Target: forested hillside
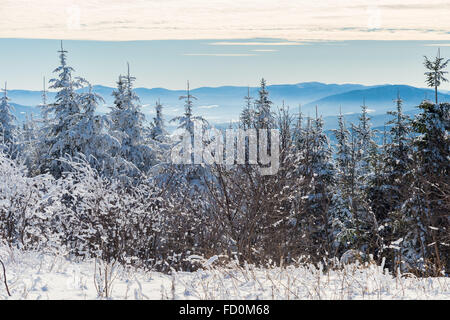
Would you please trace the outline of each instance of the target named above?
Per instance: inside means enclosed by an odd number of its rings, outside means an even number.
[[[166,272],[173,270],[193,271],[199,267],[196,257],[218,256],[224,264],[236,259],[240,264],[287,266],[301,261],[332,270],[340,259],[382,264],[393,273],[409,272],[419,276],[448,276],[450,268],[450,138],[450,103],[439,100],[438,87],[445,79],[446,60],[438,56],[434,60],[425,59],[425,80],[435,94],[419,104],[417,115],[410,117],[403,109],[402,95],[394,91],[386,129],[378,133],[372,127],[369,102],[362,100],[360,115],[352,124],[341,115],[337,117],[338,128],[333,131],[335,142],[331,147],[321,115],[308,116],[296,107],[283,104],[276,108],[264,78],[254,96],[249,90],[244,100],[238,128],[245,131],[275,129],[279,131],[279,169],[268,176],[261,174],[262,159],[257,163],[233,164],[175,164],[171,162],[171,151],[182,143],[177,132],[184,131],[193,137],[195,123],[206,131],[211,125],[192,109],[198,102],[189,87],[180,98],[185,110],[173,119],[164,116],[165,102],[162,97],[155,105],[154,120],[146,121],[129,66],[117,79],[117,87],[112,93],[113,104],[105,115],[96,112],[106,98],[93,91],[88,80],[78,76],[70,65],[67,51],[61,46],[58,65],[47,85],[57,93],[50,99],[45,88],[42,93],[41,116],[18,123],[5,84],[0,101],[0,240],[9,247],[29,251],[63,252],[73,257],[98,259],[106,263],[117,263]],[[167,128],[169,121],[178,127],[176,134],[169,134]],[[204,139],[204,148],[215,141]],[[377,134],[383,137],[381,143],[373,137]]]

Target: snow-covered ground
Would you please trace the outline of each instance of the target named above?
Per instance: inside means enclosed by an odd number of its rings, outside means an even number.
[[[98,299],[104,285],[105,269],[108,273],[108,296],[113,299],[446,299],[450,299],[450,278],[417,278],[411,275],[405,275],[396,278],[390,275],[379,266],[371,265],[362,266],[350,265],[339,271],[332,271],[325,273],[308,266],[296,267],[257,269],[249,267],[245,268],[236,267],[228,269],[216,266],[217,262],[210,258],[210,263],[205,270],[190,273],[180,272],[169,275],[156,272],[145,272],[128,268],[106,266],[92,260],[79,262],[72,261],[62,256],[57,256],[35,252],[12,251],[6,247],[0,247],[0,259],[5,263],[8,287],[12,296],[8,297],[3,280],[3,273],[0,266],[0,299]]]

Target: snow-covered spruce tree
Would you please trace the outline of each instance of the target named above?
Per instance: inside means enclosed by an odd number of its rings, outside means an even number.
[[[425,58],[424,64],[427,70],[429,71],[425,72],[426,78],[426,82],[429,87],[434,87],[435,91],[435,103],[438,104],[438,88],[442,82],[449,82],[444,76],[448,72],[444,70],[447,66],[450,61],[450,59],[446,60],[440,57],[440,49],[438,49],[438,53],[434,61],[429,60],[425,55]]]
[[[352,204],[352,198],[337,186],[333,192],[330,207],[328,213],[328,224],[331,246],[332,250],[331,253],[331,257],[341,257],[346,251],[357,247],[357,233],[356,222],[354,218]]]
[[[341,256],[345,250],[351,249],[355,247],[356,239],[356,231],[355,220],[353,215],[352,200],[354,184],[354,176],[352,168],[352,150],[350,133],[346,126],[345,119],[340,111],[338,118],[339,129],[332,130],[336,138],[336,155],[335,159],[336,167],[336,182],[329,211],[329,218],[330,236],[333,242],[334,256]]]
[[[303,136],[304,131],[303,124],[304,119],[303,118],[303,114],[301,110],[301,105],[299,105],[299,112],[297,116],[297,120],[295,123],[292,134],[293,146],[296,150],[301,149],[302,138]]]
[[[13,108],[9,102],[10,100],[7,94],[7,85],[5,82],[5,86],[2,90],[3,94],[0,98],[0,151],[5,152],[11,156],[15,153],[16,149],[17,135],[17,130],[16,119],[13,113]]]
[[[33,113],[27,113],[25,119],[26,120],[22,123],[21,134],[21,144],[26,145],[31,147],[28,148],[33,148],[33,143],[36,139],[37,131],[37,123],[34,117]],[[25,149],[29,147],[24,147]]]
[[[22,124],[22,128],[21,128],[18,141],[19,147],[19,157],[26,165],[30,174],[34,175],[38,173],[38,152],[39,154],[38,145],[39,131],[38,126],[38,122],[34,118],[32,113],[26,115],[26,119]]]
[[[195,149],[194,142],[194,136],[199,135],[203,136],[203,133],[209,123],[202,117],[193,115],[193,100],[198,99],[190,93],[189,81],[187,83],[187,90],[186,95],[179,97],[179,100],[185,100],[184,109],[184,115],[176,117],[170,120],[170,122],[178,122],[178,126],[177,129],[181,131],[180,141],[175,141],[174,147],[182,146],[178,149],[180,154],[184,154],[185,159],[189,159],[186,157],[190,154],[190,163],[194,164],[195,160],[194,153]],[[182,165],[177,167],[176,171],[184,177],[179,177],[179,178],[194,182],[199,180],[200,176],[204,174],[204,170],[196,165]],[[190,136],[190,148],[187,144],[189,141],[185,138]],[[201,132],[196,132],[196,130],[201,130]],[[204,145],[205,141],[200,142]],[[184,149],[189,148],[189,151]]]
[[[150,138],[159,142],[167,142],[168,134],[167,130],[166,130],[162,111],[163,107],[162,103],[161,105],[159,98],[155,105],[155,118],[154,116],[153,121],[151,124],[150,134]]]
[[[57,90],[55,102],[43,108],[46,115],[52,114],[53,119],[47,121],[48,131],[44,137],[43,146],[47,151],[44,159],[42,159],[42,165],[41,172],[48,171],[58,178],[65,169],[65,163],[60,161],[60,158],[67,156],[73,156],[82,151],[82,146],[75,138],[73,130],[74,126],[80,121],[81,115],[81,107],[79,103],[79,95],[75,90],[81,88],[84,80],[80,78],[74,78],[72,74],[75,70],[67,64],[67,52],[63,47],[61,41],[61,48],[59,52],[60,66],[55,69],[53,73],[57,73],[58,77],[50,80],[51,85],[50,88]]]
[[[130,75],[129,66],[127,76],[119,76],[118,86],[116,91],[112,92],[115,99],[114,104],[111,108],[109,115],[111,123],[110,134],[121,143],[119,149],[111,154],[116,160],[116,168],[117,172],[128,173],[134,176],[140,173],[146,173],[154,163],[155,157],[154,152],[148,141],[145,140],[145,133],[146,129],[144,125],[145,117],[141,110],[139,98],[133,90],[133,83],[136,79]]]
[[[312,122],[309,116],[306,119],[306,124],[305,128],[301,128],[301,119],[298,120],[296,131],[294,132],[295,136],[294,144],[295,146],[295,155],[297,166],[295,174],[305,180],[305,188],[302,188],[302,197],[305,197],[309,190],[307,186],[309,186],[312,179],[312,171],[310,167],[311,162],[310,160],[310,156],[312,152],[311,136],[312,128]],[[301,112],[299,117],[302,117]]]
[[[385,195],[389,200],[390,207],[387,211],[398,210],[405,199],[407,195],[407,187],[411,181],[409,173],[412,164],[409,151],[410,135],[410,120],[408,116],[403,113],[403,101],[399,95],[395,101],[396,105],[396,111],[387,111],[393,118],[386,124],[391,126],[390,131],[390,141],[386,144],[385,151],[385,157],[384,161],[386,175],[385,180],[385,185],[386,191]]]
[[[260,88],[258,92],[258,98],[255,102],[255,106],[256,108],[255,112],[256,128],[259,129],[270,129],[275,128],[275,124],[276,122],[273,114],[271,110],[271,106],[273,103],[269,98],[269,93],[266,87],[266,80],[263,78],[261,81]]]
[[[332,251],[331,241],[328,227],[329,223],[329,212],[331,203],[335,172],[332,160],[332,152],[327,135],[323,131],[323,118],[318,116],[316,110],[316,117],[312,122],[308,120],[307,132],[304,137],[303,155],[301,157],[299,171],[304,180],[304,195],[301,199],[301,207],[303,211],[302,220],[300,223],[300,232],[305,235],[303,245],[307,250],[305,253],[310,255],[316,263],[324,257],[331,255]]]
[[[152,170],[151,175],[158,180],[161,177],[157,177],[161,174],[164,176],[168,167],[167,163],[170,156],[171,149],[173,142],[168,131],[166,129],[163,113],[163,106],[158,98],[158,100],[155,105],[155,114],[149,128],[146,140],[152,142],[152,146],[153,146],[157,165],[153,166]]]
[[[359,123],[356,129],[357,137],[359,146],[358,161],[359,159],[358,170],[359,186],[363,188],[367,185],[367,182],[371,173],[371,168],[373,156],[377,146],[374,140],[375,133],[371,126],[370,119],[368,112],[368,108],[364,101],[361,107],[361,114],[359,118]]]
[[[375,181],[376,168],[379,163],[379,152],[377,144],[374,140],[375,132],[371,127],[370,118],[368,114],[368,108],[364,101],[361,107],[362,111],[359,120],[358,126],[353,126],[352,130],[354,130],[356,142],[354,146],[356,149],[356,155],[354,167],[355,183],[352,200],[354,216],[357,224],[357,235],[361,250],[366,253],[379,247],[378,224],[370,203],[369,195],[371,183]]]
[[[119,75],[118,80],[116,83],[117,85],[117,89],[112,92],[112,96],[114,97],[114,105],[116,109],[122,110],[126,107],[124,104],[123,100],[126,95],[126,87],[127,89],[126,83],[126,79],[123,75]]]
[[[333,130],[336,140],[336,166],[337,172],[339,176],[338,182],[341,187],[346,194],[351,194],[352,185],[353,183],[352,179],[351,164],[352,159],[351,154],[350,133],[346,126],[345,119],[340,111],[338,118],[338,129]]]
[[[371,230],[368,234],[369,253],[374,255],[377,260],[381,261],[381,256],[383,253],[384,244],[382,237],[380,236],[380,232],[385,227],[380,227],[380,222],[386,218],[386,213],[389,209],[389,203],[385,196],[385,181],[386,175],[384,163],[385,153],[385,145],[380,147],[374,143],[370,152],[370,163],[371,161],[370,173],[367,184],[364,189],[366,198],[369,205],[367,218],[368,220],[368,225],[371,225]]]
[[[194,127],[194,122],[197,121],[206,126],[207,122],[203,117],[199,116],[193,116],[193,101],[198,99],[190,93],[189,80],[187,83],[187,88],[186,95],[179,97],[179,100],[185,100],[184,109],[185,110],[183,115],[174,118],[169,121],[172,122],[178,122],[178,129],[186,130],[190,134],[193,140],[194,132],[195,128]]]
[[[276,122],[274,114],[271,109],[273,102],[269,98],[269,93],[266,87],[266,80],[263,78],[261,81],[260,89],[258,91],[258,99],[255,100],[255,127],[257,130],[257,148],[258,160],[262,160],[259,158],[260,152],[259,148],[260,144],[260,134],[259,130],[263,129],[267,130],[267,151],[270,155],[271,145],[271,140],[270,129],[276,129]]]
[[[255,123],[256,119],[255,118],[255,111],[253,97],[250,96],[250,87],[248,87],[247,90],[247,94],[244,98],[245,103],[243,109],[240,114],[239,122],[238,127],[239,125],[239,129],[245,130],[254,129],[256,124]],[[245,139],[245,147],[247,151],[248,149],[249,143],[249,139],[247,136]],[[248,153],[245,153],[245,161],[247,164],[249,160],[249,156]]]
[[[93,92],[91,84],[85,82],[88,88],[88,92],[80,93],[79,98],[79,103],[82,111],[78,122],[74,123],[72,130],[74,138],[80,146],[80,153],[85,155],[90,164],[100,172],[105,174],[110,175],[114,169],[115,161],[111,155],[114,150],[118,150],[120,146],[120,142],[108,133],[108,122],[106,116],[96,115],[95,113],[99,103],[104,101],[101,96]]]
[[[387,111],[391,118],[386,124],[390,126],[389,132],[384,132],[383,146],[380,157],[381,168],[377,168],[376,173],[371,182],[370,193],[369,195],[373,210],[377,218],[379,225],[379,232],[383,244],[380,250],[380,255],[387,258],[386,265],[390,270],[395,270],[398,253],[397,246],[393,244],[404,236],[406,226],[403,222],[404,218],[401,212],[401,207],[409,195],[411,183],[413,178],[411,174],[412,163],[410,152],[410,130],[409,117],[403,113],[402,107],[403,101],[398,93],[397,99],[394,100],[396,107],[396,111]]]
[[[280,167],[277,173],[267,179],[263,176],[261,188],[270,194],[265,197],[266,206],[270,208],[266,214],[265,243],[267,250],[266,255],[276,261],[280,260],[280,264],[289,263],[294,259],[310,254],[311,250],[309,239],[311,229],[305,232],[306,226],[305,220],[307,214],[305,207],[305,202],[311,189],[311,182],[307,173],[312,171],[301,169],[310,168],[306,160],[310,154],[311,148],[310,140],[311,134],[311,127],[309,119],[306,131],[302,127],[302,115],[300,110],[293,131],[294,116],[290,114],[289,109],[283,103],[281,109],[279,109],[276,126],[280,133]]]
[[[248,87],[247,94],[248,95],[244,97],[245,103],[244,109],[242,111],[240,115],[240,121],[242,129],[246,130],[254,127],[255,117],[255,111],[253,107],[253,101],[252,103],[253,98],[250,95],[250,87]]]
[[[299,107],[299,112],[292,136],[293,140],[293,146],[290,155],[293,164],[290,174],[299,182],[299,186],[297,189],[296,203],[297,211],[301,214],[293,217],[294,224],[303,241],[307,239],[307,235],[302,228],[303,224],[305,224],[304,219],[304,203],[311,189],[312,171],[310,166],[311,144],[311,132],[312,128],[311,119],[308,115],[306,119],[306,125],[303,127],[303,115]],[[308,245],[303,244],[301,247],[302,254],[305,254]]]
[[[281,159],[281,163],[288,156],[288,152],[292,150],[291,149],[293,141],[291,129],[291,125],[293,121],[293,118],[289,110],[289,106],[285,106],[284,100],[281,108],[278,108],[278,114],[276,120],[276,125],[280,133],[280,139]]]
[[[48,103],[47,91],[46,86],[46,80],[44,76],[43,81],[43,89],[41,95],[42,100],[38,107],[40,111],[40,117],[36,119],[36,138],[34,158],[30,159],[30,163],[29,170],[30,174],[36,175],[46,168],[48,159],[48,153],[50,142],[51,134],[53,129],[56,125],[56,120],[53,113],[53,105]]]
[[[49,114],[52,110],[50,104],[49,106],[48,100],[47,93],[48,95],[47,88],[46,79],[47,78],[43,77],[43,88],[41,92],[41,102],[38,106],[42,117],[42,121],[44,125],[47,125],[47,121],[49,120]]]
[[[416,136],[413,142],[413,161],[415,165],[413,169],[414,178],[410,190],[410,196],[405,202],[401,210],[407,224],[407,233],[400,242],[401,254],[399,258],[402,262],[403,269],[411,269],[423,274],[436,275],[448,274],[450,267],[450,247],[449,243],[450,225],[450,204],[448,198],[450,191],[450,185],[448,179],[450,172],[450,140],[449,136],[450,124],[450,103],[434,104],[428,101],[423,101],[419,107],[423,111],[413,119],[413,129]]]
[[[307,205],[310,210],[310,214],[314,215],[313,220],[314,224],[317,228],[316,232],[317,240],[322,242],[321,247],[317,253],[321,251],[321,255],[324,256],[331,254],[330,242],[329,235],[326,229],[327,222],[329,221],[328,213],[331,202],[333,185],[334,185],[335,170],[332,159],[332,152],[329,140],[327,136],[323,131],[323,121],[321,116],[319,117],[316,109],[316,118],[311,133],[312,152],[311,156],[313,177],[312,184],[312,192],[309,196]]]

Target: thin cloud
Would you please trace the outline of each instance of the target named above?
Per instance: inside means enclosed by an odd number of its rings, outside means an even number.
[[[227,57],[243,57],[252,56],[256,56],[256,54],[245,54],[239,53],[235,54],[227,53],[185,53],[182,55],[187,56],[208,56]]]
[[[232,46],[282,46],[301,45],[305,45],[305,43],[295,42],[213,42],[208,44],[211,45]]]
[[[450,47],[450,43],[447,43],[443,44],[427,44],[424,46],[437,47]]]
[[[199,106],[198,109],[210,109],[217,108],[220,106],[218,105],[208,105],[206,106]]]
[[[276,52],[280,50],[270,49],[254,49],[250,51],[259,52]]]

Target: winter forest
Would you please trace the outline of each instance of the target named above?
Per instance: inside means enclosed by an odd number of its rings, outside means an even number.
[[[273,105],[263,78],[257,96],[252,97],[244,91],[240,121],[235,126],[244,130],[278,129],[280,134],[280,167],[274,175],[261,175],[256,164],[229,165],[174,164],[169,161],[172,148],[180,143],[179,137],[165,129],[169,121],[193,135],[194,122],[207,129],[208,122],[192,111],[197,99],[188,91],[179,99],[184,101],[184,113],[173,119],[164,118],[164,100],[155,104],[155,116],[150,122],[145,119],[129,66],[118,78],[113,104],[106,115],[95,111],[104,98],[94,92],[90,83],[77,75],[70,65],[70,54],[61,46],[53,79],[43,82],[41,113],[21,123],[14,118],[6,84],[0,99],[0,243],[11,250],[62,254],[78,261],[94,259],[105,266],[117,265],[157,271],[166,274],[177,271],[193,272],[203,267],[201,262],[214,257],[215,263],[225,265],[233,261],[237,266],[278,267],[307,264],[322,270],[334,270],[347,263],[383,265],[391,274],[408,273],[418,277],[448,277],[450,268],[450,103],[438,100],[439,85],[445,80],[448,61],[438,55],[432,58],[424,57],[424,82],[437,93],[433,100],[425,100],[418,106],[420,113],[412,119],[403,113],[401,92],[394,96],[389,121],[382,132],[372,129],[368,109],[363,100],[358,123],[347,123],[341,113],[338,130],[333,130],[334,144],[324,130],[319,109],[313,117],[305,116],[300,109]],[[47,99],[47,88],[57,92],[54,102]]]

